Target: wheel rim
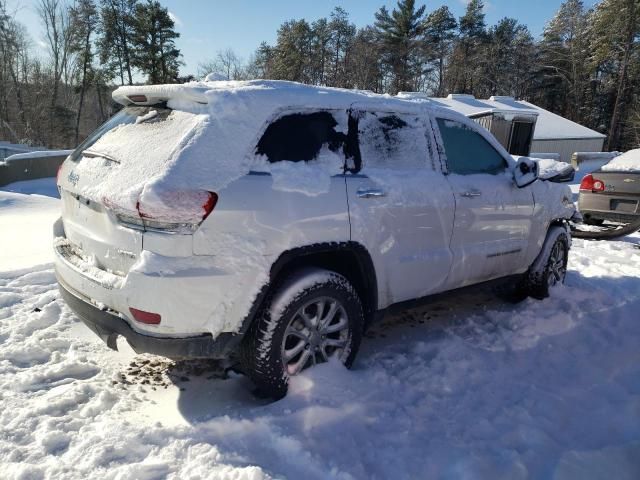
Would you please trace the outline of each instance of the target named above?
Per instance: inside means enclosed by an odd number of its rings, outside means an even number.
[[[563,283],[566,273],[566,268],[565,264],[566,256],[564,245],[561,241],[557,241],[553,247],[549,260],[548,267],[548,275],[547,279],[549,287],[555,287],[555,286]]]
[[[347,346],[349,334],[349,324],[346,311],[342,304],[334,298],[326,297],[320,297],[309,301],[296,311],[286,329],[282,345],[282,362],[289,376],[296,375],[305,368],[327,361],[332,356],[341,356]]]

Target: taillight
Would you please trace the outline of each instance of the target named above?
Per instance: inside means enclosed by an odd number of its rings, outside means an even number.
[[[203,217],[202,220],[206,219],[213,210],[218,200],[218,195],[214,192],[205,192],[209,195],[207,199],[202,206],[204,211],[205,212]]]
[[[107,199],[103,199],[103,203],[114,212],[119,222],[127,226],[146,230],[173,233],[193,233],[198,227],[211,213],[215,207],[219,197],[215,192],[202,191],[166,191],[159,193],[144,192],[135,204],[136,212],[123,211]]]
[[[129,309],[132,315],[136,321],[147,324],[155,325],[160,324],[161,320],[161,315],[156,313],[149,312],[137,309],[131,307]]]
[[[60,164],[57,170],[56,177],[56,185],[59,185],[59,180],[60,172],[64,164],[64,162]]]
[[[580,191],[600,192],[605,190],[605,186],[604,182],[596,178],[594,178],[592,174],[587,174],[581,182],[580,187]]]

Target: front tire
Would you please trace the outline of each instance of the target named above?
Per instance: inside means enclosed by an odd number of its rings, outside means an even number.
[[[547,298],[555,287],[564,283],[567,268],[568,256],[570,245],[570,237],[565,227],[558,226],[550,229],[541,252],[526,274],[523,283],[524,290],[526,294],[538,299],[542,299]]]
[[[362,305],[357,292],[347,279],[335,272],[315,268],[298,271],[286,280],[275,292],[260,315],[254,321],[241,344],[240,358],[244,371],[254,382],[262,394],[275,398],[286,396],[289,378],[307,368],[326,361],[331,357],[337,357],[345,366],[350,367],[358,350],[362,336],[364,321]]]

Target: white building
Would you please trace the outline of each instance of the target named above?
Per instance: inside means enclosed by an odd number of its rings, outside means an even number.
[[[432,98],[420,93],[410,92],[401,92],[400,97],[427,101],[434,105],[452,109],[475,120],[493,133],[496,137],[510,153],[520,155],[540,153],[558,153],[562,161],[570,162],[573,152],[601,152],[606,136],[525,101],[503,96],[494,96],[487,100],[477,99],[472,95],[452,94],[445,98]]]

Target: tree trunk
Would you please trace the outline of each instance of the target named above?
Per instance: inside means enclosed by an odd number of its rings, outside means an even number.
[[[621,116],[622,104],[622,100],[626,86],[627,74],[630,55],[633,44],[633,34],[631,31],[627,38],[624,54],[621,66],[616,97],[610,123],[609,133],[607,141],[607,150],[611,151],[612,148],[619,148],[619,124]]]
[[[85,94],[86,86],[86,80],[91,46],[90,39],[91,33],[91,29],[87,28],[85,39],[85,45],[83,67],[83,71],[81,88],[80,93],[79,105],[76,118],[75,131],[75,146],[77,146],[79,142],[79,129]]]

